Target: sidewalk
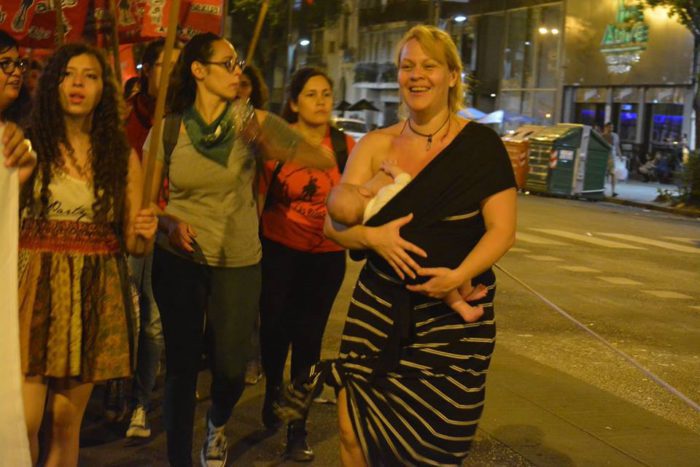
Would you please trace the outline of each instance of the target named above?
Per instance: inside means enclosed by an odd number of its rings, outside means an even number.
[[[674,207],[670,203],[656,201],[659,194],[667,190],[672,194],[677,194],[679,190],[678,186],[669,184],[664,184],[653,182],[646,183],[638,180],[629,180],[616,183],[615,190],[618,196],[614,197],[610,196],[612,190],[609,183],[606,183],[605,192],[607,202],[644,208],[672,213],[693,217],[700,217],[700,209],[696,208],[682,207]]]

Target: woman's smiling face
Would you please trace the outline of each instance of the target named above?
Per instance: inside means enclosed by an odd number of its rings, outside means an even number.
[[[448,103],[448,96],[450,88],[456,84],[456,73],[450,71],[444,62],[435,57],[428,55],[417,40],[411,39],[404,46],[401,51],[399,65],[398,80],[402,99],[411,111],[421,111],[433,108],[438,109]]]

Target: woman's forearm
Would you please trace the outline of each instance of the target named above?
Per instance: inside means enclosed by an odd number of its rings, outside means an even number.
[[[371,247],[367,237],[368,229],[365,225],[358,225],[350,227],[346,227],[341,224],[336,223],[327,215],[324,224],[324,232],[325,236],[344,248],[351,249],[366,249]]]
[[[465,282],[477,276],[490,268],[512,247],[515,242],[515,233],[513,229],[502,227],[498,227],[489,230],[484,234],[478,243],[457,268],[461,276],[465,278]]]

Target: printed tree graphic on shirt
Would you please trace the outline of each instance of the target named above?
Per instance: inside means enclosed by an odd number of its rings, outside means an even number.
[[[302,195],[300,199],[303,201],[311,201],[314,196],[318,190],[318,186],[317,184],[318,178],[314,176],[310,176],[309,181],[302,189]]]

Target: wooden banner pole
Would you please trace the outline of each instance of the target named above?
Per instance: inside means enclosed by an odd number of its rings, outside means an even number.
[[[252,63],[254,54],[257,44],[264,22],[269,6],[269,0],[264,0],[262,4],[256,24],[253,36],[247,53],[246,62]]]
[[[170,7],[166,39],[164,43],[162,69],[159,85],[159,90],[157,98],[150,143],[147,151],[144,155],[143,165],[144,171],[144,177],[143,196],[141,202],[141,207],[146,208],[150,206],[155,192],[160,189],[160,183],[162,174],[155,174],[155,164],[158,148],[161,143],[161,133],[165,111],[165,102],[167,94],[168,83],[172,65],[172,54],[175,43],[180,6],[180,0],[172,0]]]
[[[65,36],[66,29],[63,20],[63,16],[62,12],[63,6],[63,0],[55,0],[56,22],[56,29],[55,42],[57,48],[63,45]]]
[[[110,8],[112,19],[112,26],[111,45],[113,57],[113,67],[115,76],[118,83],[122,86],[122,80],[121,65],[119,53],[119,35],[118,31],[119,25],[119,9],[117,3],[118,0],[110,0]]]

